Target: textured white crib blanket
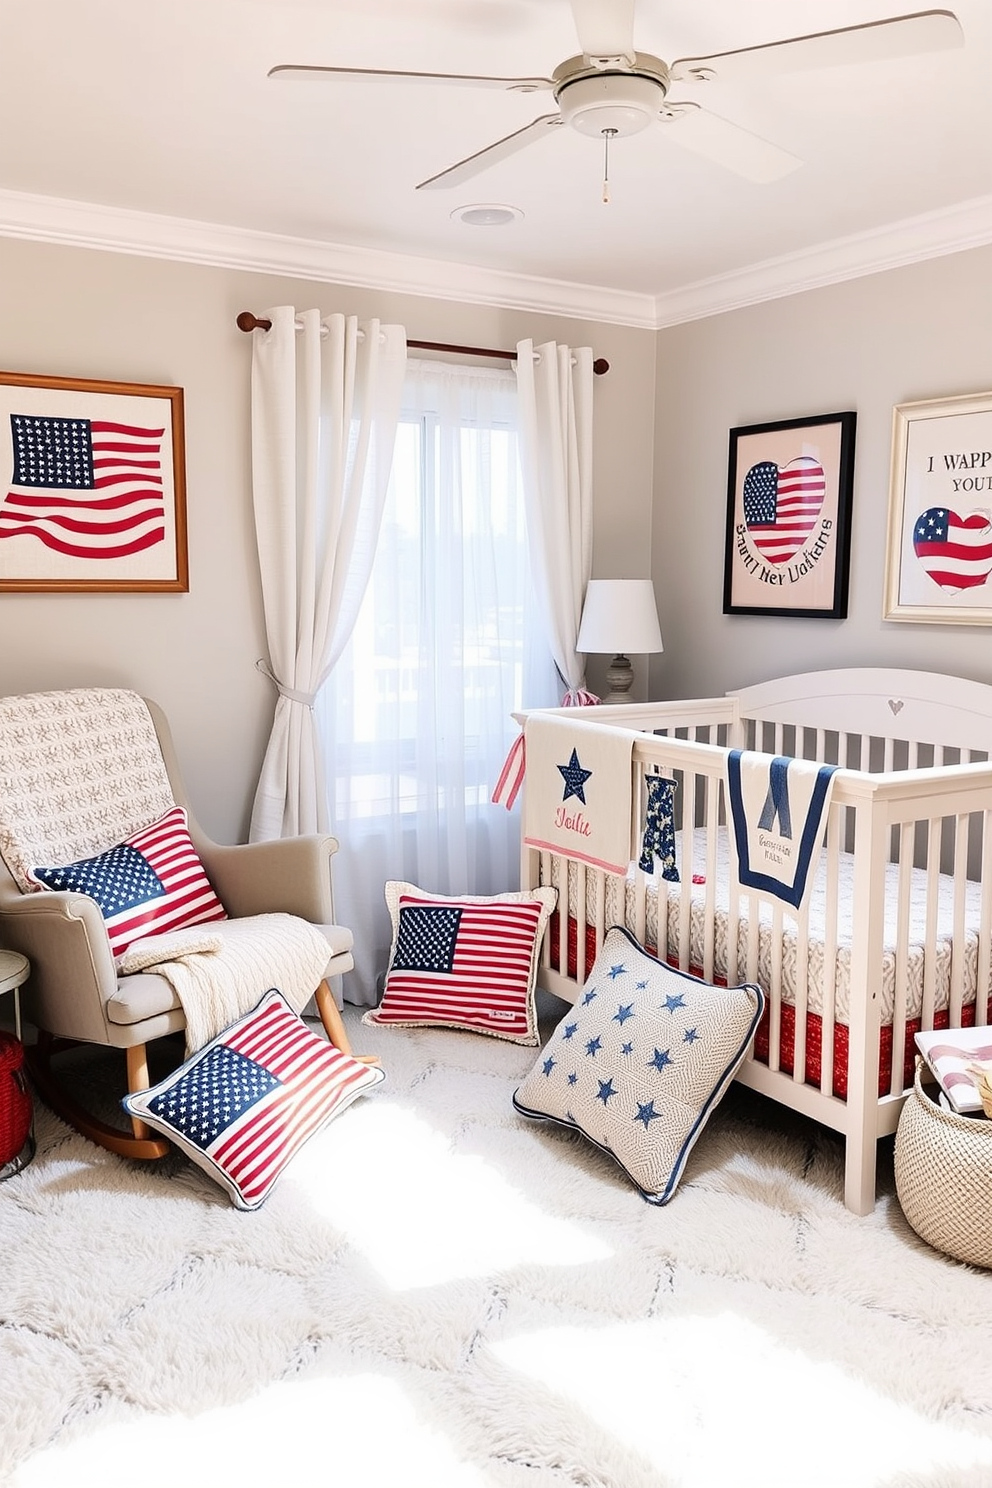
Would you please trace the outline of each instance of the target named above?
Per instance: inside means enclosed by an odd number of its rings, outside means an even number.
[[[325,935],[309,922],[291,914],[275,913],[214,922],[208,927],[194,927],[149,937],[131,944],[120,960],[119,969],[123,974],[152,970],[170,983],[184,1010],[188,1055],[201,1048],[237,1018],[253,1008],[268,989],[277,988],[295,1011],[300,1012],[316,991],[332,955]]]

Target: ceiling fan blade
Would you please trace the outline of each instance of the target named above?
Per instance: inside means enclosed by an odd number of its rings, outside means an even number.
[[[709,111],[696,107],[674,104],[672,116],[661,115],[661,120],[673,141],[689,151],[705,158],[750,181],[764,184],[780,179],[804,164],[799,158],[743,128]]]
[[[561,114],[555,113],[537,118],[531,123],[457,163],[453,166],[418,184],[416,190],[446,188],[457,186],[512,155],[562,123]]]
[[[570,0],[578,41],[584,55],[593,60],[626,57],[632,64],[634,57],[634,0]]]
[[[306,65],[280,64],[269,70],[267,77],[274,80],[301,81],[325,81],[332,77],[379,81],[398,81],[418,83],[479,86],[513,91],[530,92],[554,88],[553,80],[548,78],[495,77],[480,75],[461,75]]]
[[[962,29],[954,13],[943,10],[933,10],[826,32],[800,36],[773,43],[702,57],[678,59],[670,68],[673,81],[689,81],[701,75],[730,80],[739,76],[746,79],[837,66],[890,60],[960,47],[964,40]]]

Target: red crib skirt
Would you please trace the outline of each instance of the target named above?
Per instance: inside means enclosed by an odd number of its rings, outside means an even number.
[[[823,1036],[821,1015],[807,1011],[804,1082],[816,1087],[820,1086]],[[835,1024],[833,1032],[833,1095],[846,1100],[849,1044],[849,1030],[846,1025]],[[795,1008],[783,1003],[781,1010],[780,1052],[779,1067],[788,1074],[793,1074],[795,1055]],[[893,1028],[889,1025],[881,1027],[878,1076],[878,1095],[883,1096],[890,1091]],[[903,1089],[913,1086],[916,1053],[914,1037],[921,1027],[921,1019],[907,1020],[903,1072]],[[765,1064],[769,1063],[769,1033],[770,1011],[767,1005],[755,1036],[754,1059]],[[577,970],[577,927],[573,916],[568,920],[568,976],[575,978]],[[552,969],[559,970],[558,911],[551,915],[548,928]],[[595,928],[586,925],[586,970],[592,969],[597,949]],[[962,1026],[973,1026],[975,1019],[974,1004],[962,1008]],[[935,1013],[934,1026],[938,1029],[948,1028],[949,1014],[944,1010]],[[691,974],[702,977],[702,969],[692,967]],[[648,946],[647,951],[656,955],[655,948]]]

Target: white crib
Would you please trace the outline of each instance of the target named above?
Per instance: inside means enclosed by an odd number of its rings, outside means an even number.
[[[915,1030],[990,1021],[992,904],[992,686],[909,669],[842,669],[782,678],[716,698],[554,711],[644,733],[633,748],[632,843],[643,825],[647,774],[661,773],[678,781],[678,883],[645,874],[633,860],[626,875],[610,874],[545,850],[523,849],[522,885],[558,887],[559,904],[543,948],[539,984],[566,1001],[575,1001],[608,926],[619,922],[662,958],[714,981],[758,981],[769,1003],[753,1050],[736,1077],[743,1083],[841,1133],[846,1142],[845,1203],[857,1214],[874,1207],[877,1140],[894,1131],[912,1075]],[[802,913],[760,901],[737,882],[726,847],[724,761],[733,747],[837,764],[814,894]]]

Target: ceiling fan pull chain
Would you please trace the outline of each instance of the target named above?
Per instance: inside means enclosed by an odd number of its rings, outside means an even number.
[[[610,202],[609,179],[609,150],[610,140],[619,132],[614,128],[607,128],[602,131],[604,139],[604,174],[602,200],[606,205]]]

